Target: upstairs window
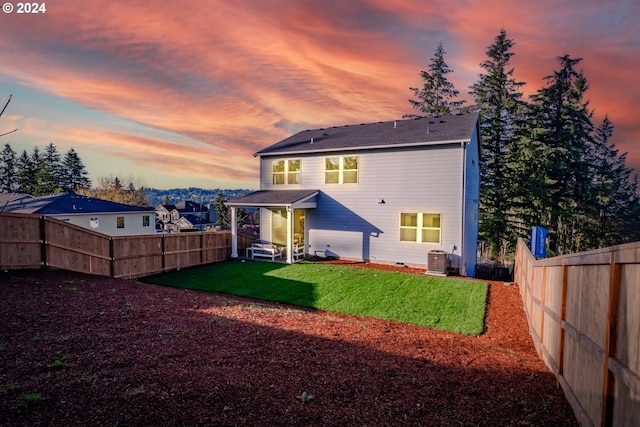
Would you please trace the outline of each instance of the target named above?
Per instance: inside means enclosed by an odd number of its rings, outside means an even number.
[[[345,156],[343,157],[329,157],[325,159],[325,184],[343,184],[358,183],[358,156]]]
[[[273,185],[300,184],[301,182],[301,162],[298,158],[293,160],[277,160],[272,163],[272,179]]]
[[[339,183],[339,179],[340,159],[339,157],[334,157],[330,158],[326,158],[325,163],[325,184],[335,184]]]
[[[401,213],[400,220],[400,240],[406,242],[437,244],[441,244],[441,215],[432,213]]]
[[[145,227],[149,227],[150,225],[150,216],[148,215],[143,215],[142,220],[142,226]]]
[[[298,158],[297,160],[287,160],[287,180],[288,184],[300,184],[301,172],[301,162]]]
[[[125,217],[123,216],[120,216],[116,217],[116,225],[118,229],[122,229],[125,228]]]

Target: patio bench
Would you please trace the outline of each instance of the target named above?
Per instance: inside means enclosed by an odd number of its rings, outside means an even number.
[[[303,258],[305,255],[305,248],[303,244],[295,244],[293,248],[293,256],[294,260],[298,260],[299,258]]]
[[[261,257],[270,258],[273,262],[277,258],[282,257],[282,248],[279,247],[271,243],[263,242],[254,242],[251,246],[246,249],[246,256],[248,259],[251,253],[251,258]]]

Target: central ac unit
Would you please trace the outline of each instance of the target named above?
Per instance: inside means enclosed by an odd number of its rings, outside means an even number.
[[[426,274],[439,275],[447,275],[447,252],[440,250],[433,250],[428,253],[427,268]]]

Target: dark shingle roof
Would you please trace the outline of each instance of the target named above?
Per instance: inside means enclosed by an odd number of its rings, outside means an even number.
[[[71,193],[51,195],[16,201],[8,204],[5,209],[6,212],[24,213],[45,215],[66,214],[101,213],[145,212],[153,212],[153,208],[147,208],[128,205]]]
[[[182,201],[175,204],[175,207],[180,213],[185,212],[207,212],[208,210],[207,206],[190,200]]]
[[[225,204],[229,206],[282,206],[291,205],[295,203],[311,197],[317,194],[320,190],[315,190],[263,190],[254,192],[227,202]]]
[[[254,154],[256,156],[298,153],[347,150],[386,147],[395,147],[417,145],[425,145],[468,140],[472,137],[478,118],[478,113],[469,113],[435,117],[429,117],[355,125],[339,126],[328,128],[303,131],[289,137]]]

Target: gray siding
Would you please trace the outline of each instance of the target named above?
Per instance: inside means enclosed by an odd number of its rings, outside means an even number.
[[[325,252],[345,258],[370,260],[376,262],[401,262],[411,265],[426,265],[428,252],[435,249],[451,252],[452,247],[457,248],[453,254],[454,266],[459,267],[462,238],[463,187],[462,183],[463,153],[461,143],[406,149],[389,149],[279,157],[265,156],[261,158],[261,190],[271,190],[296,188],[307,189],[321,189],[316,208],[307,210],[306,223],[308,230],[307,253]],[[400,212],[437,213],[442,214],[442,244],[429,244],[400,242]],[[359,155],[359,184],[324,184],[324,158],[333,155]],[[302,176],[300,185],[272,185],[271,162],[279,158],[290,159],[301,159]]]
[[[477,127],[470,142],[467,146],[465,154],[465,198],[464,202],[465,216],[463,247],[464,254],[462,258],[461,273],[466,276],[475,277],[475,269],[477,261],[478,227],[480,186],[479,147]]]

